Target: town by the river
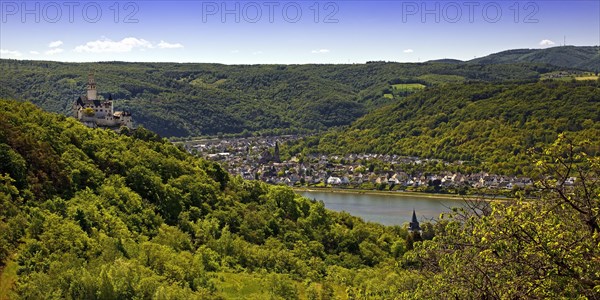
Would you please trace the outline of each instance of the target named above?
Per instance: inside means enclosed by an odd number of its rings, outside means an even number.
[[[271,184],[295,187],[297,193],[309,198],[323,201],[327,208],[337,211],[344,211],[368,221],[389,225],[402,225],[409,222],[414,208],[419,221],[430,221],[438,218],[441,213],[448,212],[454,207],[462,206],[465,201],[460,197],[443,196],[419,191],[456,193],[459,191],[476,190],[498,194],[506,193],[512,190],[531,187],[532,181],[527,177],[505,176],[480,172],[467,174],[442,170],[455,167],[465,162],[449,162],[433,159],[392,155],[358,154],[336,155],[310,154],[301,158],[293,157],[288,160],[280,159],[279,144],[298,139],[299,136],[289,136],[226,138],[197,140],[185,142],[184,146],[192,153],[220,163],[232,174],[238,175],[247,180],[259,180]],[[424,170],[436,168],[440,170],[428,172]],[[438,166],[433,168],[425,166]]]
[[[496,194],[509,193],[514,190],[524,189],[532,186],[533,182],[530,178],[524,177],[499,175],[481,171],[468,173],[448,170],[463,168],[464,161],[448,162],[437,159],[392,155],[364,154],[331,155],[323,154],[313,154],[294,156],[286,160],[281,160],[279,152],[279,144],[295,140],[301,137],[289,135],[290,136],[228,138],[208,139],[184,142],[183,144],[189,152],[220,163],[225,167],[230,174],[238,175],[247,180],[260,180],[267,183],[295,187],[330,187],[351,188],[365,190],[403,190],[419,192],[442,192],[456,194],[470,190],[492,191]]]

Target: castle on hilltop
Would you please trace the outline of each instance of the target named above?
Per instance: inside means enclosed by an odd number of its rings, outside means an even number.
[[[113,111],[113,101],[112,96],[109,96],[108,100],[98,100],[95,80],[93,73],[90,73],[88,77],[87,94],[79,97],[73,104],[73,116],[85,125],[92,128],[101,127],[120,127],[124,126],[131,129],[133,128],[133,121],[131,113],[124,111]]]

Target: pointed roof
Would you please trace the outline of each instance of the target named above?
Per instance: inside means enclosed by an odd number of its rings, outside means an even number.
[[[413,212],[411,221],[409,225],[409,231],[421,231],[421,229],[419,223],[417,219],[415,210],[413,208]]]

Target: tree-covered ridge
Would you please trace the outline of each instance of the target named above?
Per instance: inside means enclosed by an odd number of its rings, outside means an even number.
[[[391,271],[374,266],[389,266],[408,249],[406,229],[367,223],[347,214],[329,212],[322,204],[298,196],[289,188],[273,187],[228,176],[219,165],[195,158],[143,128],[121,134],[109,130],[89,129],[72,118],[46,113],[31,104],[0,100],[0,270],[5,263],[18,264],[17,281],[14,288],[16,298],[122,299],[141,298],[169,299],[214,298],[231,295],[220,291],[234,279],[243,278],[242,286],[258,285],[255,296],[295,298],[301,293],[332,294],[335,289],[346,294],[346,287],[356,292],[369,283],[355,277],[367,278],[376,273],[386,274]]]
[[[327,153],[371,153],[394,154],[436,158],[452,161],[468,161],[478,165],[482,164],[487,171],[498,173],[522,174],[531,168],[528,148],[545,148],[556,139],[559,133],[568,132],[573,139],[580,140],[588,137],[593,142],[589,150],[594,155],[600,153],[600,86],[597,81],[573,82],[544,81],[530,84],[500,84],[478,83],[434,87],[376,110],[359,119],[347,128],[331,131],[322,136],[309,137],[299,144],[290,146],[290,152],[305,151]]]
[[[87,128],[71,118],[44,112],[31,104],[0,100],[0,282],[9,275],[16,280],[10,292],[0,289],[0,296],[29,299],[343,299],[599,299],[600,285],[600,159],[585,151],[598,142],[573,143],[563,136],[532,159],[532,167],[540,180],[538,198],[492,203],[472,202],[470,208],[460,209],[434,224],[421,224],[422,234],[408,234],[405,228],[365,223],[347,214],[328,211],[320,203],[301,198],[285,187],[275,187],[230,176],[217,165],[195,158],[144,129],[118,134],[113,131]]]
[[[349,124],[372,109],[390,103],[390,99],[384,96],[394,83],[420,83],[430,86],[453,82],[476,81],[535,81],[544,73],[560,70],[553,66],[533,64],[493,65],[462,65],[438,63],[408,64],[376,62],[364,64],[342,65],[240,65],[106,62],[98,63],[67,63],[36,61],[21,61],[0,59],[0,97],[32,102],[48,111],[70,115],[73,101],[84,91],[88,72],[95,71],[98,90],[103,97],[114,96],[116,109],[133,111],[135,122],[163,136],[215,135],[219,133],[235,133],[265,131],[280,133],[315,131]]]
[[[600,46],[594,46],[581,47],[571,46],[561,46],[544,49],[519,49],[504,51],[468,61],[467,63],[482,64],[525,63],[530,62],[550,64],[555,66],[573,68],[595,72],[600,71]]]

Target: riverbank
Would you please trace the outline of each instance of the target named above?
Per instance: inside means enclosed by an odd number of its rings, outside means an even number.
[[[293,190],[297,192],[314,192],[337,193],[353,194],[368,195],[375,195],[398,196],[406,196],[426,198],[453,199],[451,200],[461,199],[461,195],[439,194],[433,194],[417,192],[393,191],[382,191],[372,190],[352,189],[330,188],[298,188],[294,187]]]
[[[298,188],[297,186],[292,189],[296,192],[317,192],[332,193],[345,194],[368,195],[381,195],[397,197],[409,197],[433,199],[456,200],[472,200],[495,201],[506,201],[505,197],[478,196],[468,195],[444,194],[437,194],[418,192],[396,191],[385,191],[369,190],[353,189],[331,188],[317,188],[313,187],[309,188],[305,187]]]

